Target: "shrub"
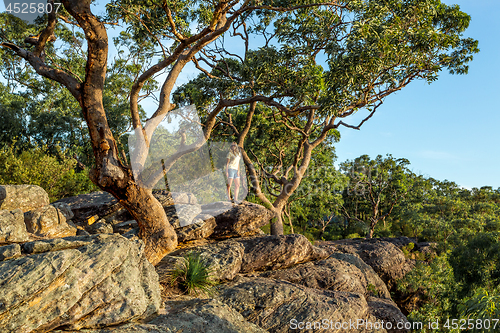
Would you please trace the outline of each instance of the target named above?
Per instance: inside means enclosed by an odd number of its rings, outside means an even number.
[[[51,202],[62,198],[90,192],[96,189],[95,185],[91,181],[85,172],[75,172],[77,162],[74,159],[63,156],[55,157],[48,154],[44,148],[35,148],[27,150],[19,151],[11,146],[0,148],[0,184],[7,185],[20,185],[24,184],[37,185],[43,188],[48,194]]]
[[[181,263],[176,265],[170,274],[170,282],[172,286],[177,282],[181,289],[188,294],[201,292],[209,295],[213,293],[213,287],[218,284],[213,276],[213,272],[206,260],[202,258],[200,254],[191,251],[184,257]]]
[[[461,304],[459,304],[458,309],[460,313],[460,317],[467,319],[467,320],[471,318],[476,319],[483,319],[499,318],[500,314],[500,295],[495,292],[490,292],[484,288],[479,288],[475,292],[472,297],[467,298],[463,300]],[[480,329],[475,331],[481,331]]]

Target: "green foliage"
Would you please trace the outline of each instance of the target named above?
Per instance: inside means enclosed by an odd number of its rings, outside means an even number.
[[[500,245],[498,232],[493,233],[479,233],[471,239],[453,250],[450,257],[450,262],[453,267],[456,281],[461,283],[460,296],[468,296],[476,287],[483,287],[492,290],[500,284]]]
[[[50,154],[57,155],[57,150],[61,148],[67,156],[77,155],[82,163],[88,166],[92,165],[94,159],[87,127],[79,104],[67,89],[53,81],[39,76],[34,70],[7,48],[0,47],[0,74],[6,84],[0,83],[0,145],[11,145],[14,141],[19,149],[42,147]],[[138,58],[132,59],[134,55],[144,50],[143,46],[127,44],[128,38],[115,38],[115,43],[118,53],[108,66],[103,97],[108,123],[117,141],[118,147],[127,151],[126,134],[130,129],[130,118],[129,95],[134,79],[142,68],[133,65],[134,60],[143,63],[144,67],[153,60],[145,54]],[[46,43],[44,60],[49,67],[65,69],[82,83],[85,76],[85,65],[87,58],[85,47],[85,37],[82,32],[59,22],[54,32],[58,43]],[[0,39],[14,42],[18,45],[24,45],[24,38],[29,35],[36,36],[44,27],[44,23],[28,24],[11,15],[0,13]],[[149,80],[144,87],[150,92],[157,87],[154,80]],[[140,107],[141,118],[145,118],[144,110]],[[61,13],[68,15],[62,6]]]
[[[475,319],[485,319],[500,318],[500,294],[496,291],[490,292],[484,288],[478,288],[472,296],[464,299],[462,303],[458,307],[459,312],[461,318],[468,319],[470,318]],[[480,329],[477,329],[472,332],[484,332]]]
[[[452,306],[456,303],[455,288],[456,284],[453,277],[453,269],[449,263],[447,254],[443,253],[442,255],[435,258],[428,263],[424,262],[417,262],[416,267],[406,275],[404,279],[398,283],[398,289],[408,295],[414,295],[417,300],[413,307],[417,308],[409,314],[408,318],[411,321],[419,321],[423,322],[434,321],[438,318],[442,323],[442,319],[448,317],[453,317]]]
[[[366,289],[369,294],[374,297],[379,297],[379,292],[375,285],[371,284],[368,284]]]
[[[384,226],[386,221],[391,215],[396,207],[402,202],[412,187],[416,176],[408,169],[409,161],[405,159],[396,159],[389,155],[385,158],[380,155],[373,160],[370,159],[368,155],[364,155],[352,161],[347,161],[341,164],[341,169],[349,178],[349,183],[343,193],[343,201],[342,214],[346,219],[348,224],[356,222],[364,222],[370,229],[370,237],[374,232],[375,228],[380,221],[384,221]],[[382,234],[389,234],[382,231]]]
[[[209,294],[209,295],[215,293],[213,288],[217,283],[213,274],[214,272],[207,263],[207,261],[198,253],[190,251],[185,255],[181,263],[177,264],[171,272],[170,275],[170,282],[173,286],[176,282],[187,294],[196,294],[200,293]]]
[[[90,192],[96,189],[85,172],[76,172],[76,160],[64,156],[56,157],[49,155],[45,149],[37,148],[20,151],[15,149],[11,146],[0,149],[0,177],[0,184],[11,185],[19,185],[23,184],[38,185],[47,191],[50,201],[52,202],[62,198]]]
[[[403,253],[405,256],[405,257],[409,258],[410,254],[410,253],[413,249],[415,244],[414,243],[410,243],[407,245],[402,247],[401,249]]]

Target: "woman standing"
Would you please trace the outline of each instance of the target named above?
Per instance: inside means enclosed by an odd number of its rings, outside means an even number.
[[[227,185],[227,192],[228,200],[231,201],[230,190],[233,180],[235,185],[234,196],[234,203],[238,200],[239,189],[240,185],[240,176],[239,165],[241,156],[238,145],[233,142],[230,147],[230,150],[227,157],[226,169]]]

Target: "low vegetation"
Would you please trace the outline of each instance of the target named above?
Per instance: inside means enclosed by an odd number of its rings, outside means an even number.
[[[4,146],[0,151],[0,184],[5,185],[28,184],[37,185],[45,189],[49,196],[50,201],[52,202],[62,198],[90,192],[98,189],[89,179],[87,173],[83,170],[78,170],[77,163],[75,159],[67,157],[62,154],[58,156],[51,155],[47,150],[42,147],[22,150],[15,149],[14,146]]]
[[[213,269],[208,265],[206,261],[199,253],[190,251],[184,256],[181,263],[178,263],[170,273],[170,282],[171,286],[177,284],[181,290],[188,294],[204,294],[211,295],[215,292],[214,288],[217,284]]]

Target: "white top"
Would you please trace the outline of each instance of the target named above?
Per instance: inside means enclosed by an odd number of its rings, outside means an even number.
[[[239,169],[239,164],[241,156],[239,153],[235,154],[231,151],[230,151],[227,157],[229,160],[228,169],[240,170]]]

